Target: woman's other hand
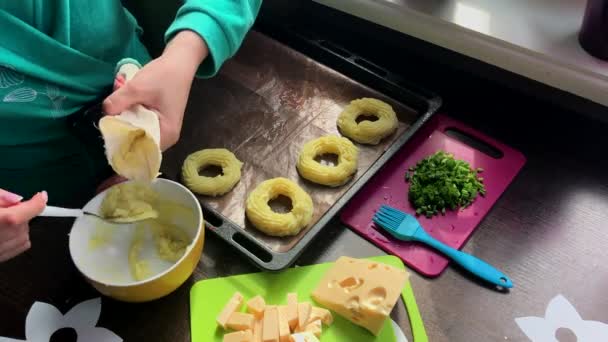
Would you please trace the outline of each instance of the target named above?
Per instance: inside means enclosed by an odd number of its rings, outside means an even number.
[[[0,263],[8,260],[28,250],[31,246],[29,235],[29,221],[41,213],[46,206],[48,198],[47,193],[43,191],[37,194],[27,201],[22,201],[22,197],[1,189],[0,190]]]

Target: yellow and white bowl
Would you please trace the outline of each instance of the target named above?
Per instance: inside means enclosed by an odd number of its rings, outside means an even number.
[[[204,222],[201,207],[195,196],[186,188],[180,184],[166,179],[156,179],[151,186],[159,194],[162,200],[176,204],[193,215],[181,215],[177,212],[169,218],[173,224],[184,230],[192,240],[184,254],[177,262],[171,263],[158,258],[151,236],[146,237],[143,241],[142,257],[149,265],[151,276],[139,282],[133,278],[129,262],[129,251],[136,232],[135,224],[116,225],[105,223],[96,218],[87,216],[76,219],[71,230],[69,241],[70,254],[77,268],[96,289],[103,294],[118,300],[130,302],[142,302],[154,300],[173,292],[191,276],[200,259],[204,242]],[[85,211],[97,213],[107,190],[94,197],[84,208]]]

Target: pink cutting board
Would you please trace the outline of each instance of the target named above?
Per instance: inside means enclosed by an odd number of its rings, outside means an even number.
[[[445,116],[437,114],[419,130],[416,134],[351,200],[341,212],[341,221],[352,229],[387,252],[400,257],[405,263],[425,276],[435,277],[441,274],[448,264],[448,259],[420,243],[398,241],[372,224],[372,217],[381,204],[386,204],[411,214],[416,214],[408,199],[409,184],[405,182],[405,172],[420,160],[440,150],[453,153],[455,158],[467,161],[474,168],[482,167],[484,171],[479,176],[483,177],[487,193],[485,197],[478,197],[471,206],[462,211],[448,211],[445,216],[438,215],[430,219],[419,215],[418,220],[429,234],[452,247],[459,249],[463,246],[476,228],[523,166],[526,160],[523,154],[459,122]],[[496,158],[446,134],[448,130],[460,131],[493,147],[502,153],[502,157]]]

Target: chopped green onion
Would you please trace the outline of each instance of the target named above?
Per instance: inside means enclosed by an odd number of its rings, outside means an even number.
[[[477,175],[484,170],[480,168],[473,170],[468,163],[462,160],[456,160],[453,155],[443,151],[439,151],[434,154],[418,162],[415,167],[410,167],[405,175],[405,180],[410,183],[409,199],[416,210],[417,215],[423,214],[429,218],[440,213],[444,216],[446,209],[455,210],[459,208],[463,209],[471,205],[478,195],[485,196],[486,192],[482,177]]]

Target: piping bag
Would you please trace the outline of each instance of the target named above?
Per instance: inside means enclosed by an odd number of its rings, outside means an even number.
[[[104,116],[99,122],[99,128],[104,139],[106,156],[109,163],[113,170],[119,175],[130,180],[149,183],[155,179],[159,174],[162,157],[160,146],[160,126],[158,114],[140,104],[136,104],[118,115],[112,116]],[[117,76],[122,76],[126,82],[132,79],[142,66],[134,59],[124,59],[117,64]]]

